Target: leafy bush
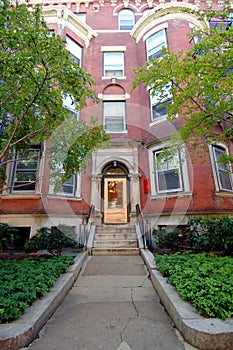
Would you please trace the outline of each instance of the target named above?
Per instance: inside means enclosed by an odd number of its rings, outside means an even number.
[[[160,247],[163,248],[174,248],[181,244],[182,240],[182,236],[181,231],[177,229],[175,230],[163,230],[165,229],[157,230],[156,229],[153,231],[153,235],[155,239],[156,244]]]
[[[43,258],[32,259],[28,258],[20,261],[14,260],[8,260],[0,261],[0,323],[6,323],[15,320],[20,317],[29,306],[37,299],[42,297],[51,288],[58,277],[67,270],[68,267],[73,263],[74,259],[71,257],[65,256],[67,257],[53,257],[49,259]]]
[[[164,255],[155,255],[156,264],[159,270],[164,276],[168,277],[168,282],[175,286],[178,292],[184,300],[190,302],[198,311],[202,316],[209,317],[215,317],[223,320],[227,318],[233,317],[233,258],[228,256],[222,257],[218,257],[211,254],[206,256],[204,253],[194,254],[186,254],[174,253],[176,254]]]
[[[56,227],[47,228],[49,227],[43,227],[38,230],[36,235],[32,236],[28,243],[25,246],[25,252],[28,253],[37,252],[38,250],[42,250],[46,249],[51,253],[53,253],[53,249],[57,251],[57,255],[61,255],[62,247],[69,246],[73,247],[78,243],[74,239],[69,237],[74,237],[75,233],[74,227],[63,225],[59,225]]]
[[[14,235],[17,233],[17,229],[11,226],[6,223],[0,223],[0,254],[2,250],[2,249],[9,245],[13,242]]]
[[[200,217],[191,218],[188,222],[187,239],[187,243],[191,246],[198,250],[211,251],[215,250],[222,251],[226,254],[232,253],[233,249],[233,218],[227,216],[223,216],[218,218],[214,217],[208,219],[204,219]]]

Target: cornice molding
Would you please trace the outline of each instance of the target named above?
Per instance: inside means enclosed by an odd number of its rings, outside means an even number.
[[[196,15],[191,13],[185,12],[185,9],[190,10],[198,10],[200,9],[196,6],[190,4],[184,3],[171,2],[173,3],[166,3],[168,4],[159,5],[142,17],[136,24],[130,34],[136,41],[138,43],[140,39],[144,36],[146,32],[155,26],[162,23],[162,22],[167,21],[173,19],[180,19],[189,21],[195,25],[199,29],[205,30],[204,29],[208,28],[208,22],[203,20],[203,21],[199,20]]]
[[[65,27],[69,29],[84,41],[86,47],[88,47],[91,39],[97,36],[97,33],[91,29],[88,25],[80,21],[74,13],[65,6],[44,6],[46,7],[42,7],[42,14],[47,24],[57,24],[58,28],[64,29]]]

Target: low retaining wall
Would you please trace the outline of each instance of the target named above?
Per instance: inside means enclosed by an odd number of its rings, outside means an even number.
[[[37,335],[43,326],[61,304],[77,278],[82,266],[88,255],[88,251],[78,255],[75,259],[75,263],[65,273],[60,276],[51,289],[42,299],[34,302],[19,319],[9,324],[4,324],[0,325],[0,350],[17,350],[30,344]]]
[[[180,297],[175,288],[166,281],[167,279],[163,277],[157,269],[153,254],[149,251],[141,248],[141,255],[146,264],[150,274],[153,285],[169,315],[177,328],[187,342],[196,347],[203,350],[233,350],[233,319],[228,319],[225,321],[213,318],[208,319],[203,317],[187,302],[186,302]]]

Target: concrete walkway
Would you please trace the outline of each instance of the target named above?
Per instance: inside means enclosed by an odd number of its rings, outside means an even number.
[[[190,350],[194,348],[184,342],[175,329],[160,302],[152,285],[142,258],[138,256],[92,256],[87,259],[77,280],[60,307],[41,331],[38,338],[26,349],[35,350],[98,350]]]

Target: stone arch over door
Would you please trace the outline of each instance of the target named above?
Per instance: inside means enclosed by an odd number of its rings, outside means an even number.
[[[111,177],[116,179],[125,178],[125,184],[121,184],[120,186],[126,186],[127,204],[127,221],[134,222],[136,211],[136,204],[140,203],[140,198],[139,183],[140,175],[138,171],[138,144],[135,142],[118,142],[112,142],[111,147],[104,149],[100,149],[93,153],[92,160],[92,171],[90,175],[91,185],[91,202],[95,207],[95,222],[99,223],[99,224],[104,222],[104,207],[107,204],[103,202],[106,198],[106,193],[104,193],[104,179],[108,177],[109,181]],[[115,169],[121,170],[118,174],[107,174],[108,170],[112,168],[114,164],[118,165]],[[105,183],[105,186],[110,186],[110,183]]]

